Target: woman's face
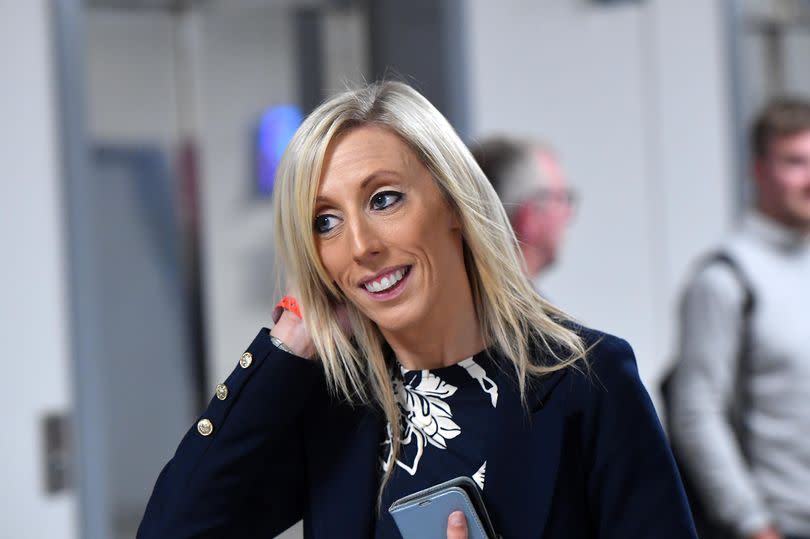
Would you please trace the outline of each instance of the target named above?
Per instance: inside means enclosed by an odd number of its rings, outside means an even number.
[[[317,196],[313,229],[318,252],[325,269],[347,298],[385,332],[418,330],[431,323],[441,306],[451,305],[456,291],[468,285],[463,259],[462,238],[457,221],[430,174],[413,152],[398,136],[380,126],[367,125],[351,129],[333,141],[327,151]]]

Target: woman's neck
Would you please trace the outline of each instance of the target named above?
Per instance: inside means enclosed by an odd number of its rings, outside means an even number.
[[[381,331],[402,366],[410,370],[434,369],[452,365],[478,353],[486,346],[472,297],[471,291],[468,284],[451,299],[438,303],[429,320],[425,320],[418,326],[394,332]]]

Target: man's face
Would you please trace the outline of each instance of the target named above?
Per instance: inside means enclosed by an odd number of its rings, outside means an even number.
[[[767,215],[790,227],[810,231],[810,129],[799,133],[775,138],[771,141],[766,155],[756,161],[754,169],[758,190],[758,202],[760,210]]]
[[[515,231],[523,245],[523,249],[529,272],[533,275],[554,263],[557,258],[567,225],[572,215],[572,199],[566,178],[558,162],[553,156],[541,151],[536,151],[534,156],[536,167],[535,179],[537,186],[536,194],[521,205],[515,218]]]

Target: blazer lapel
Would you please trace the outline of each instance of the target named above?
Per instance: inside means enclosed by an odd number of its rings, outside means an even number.
[[[567,374],[566,370],[545,376],[528,389],[527,408],[521,401],[516,381],[504,372],[501,376],[501,386],[505,389],[499,398],[497,409],[497,421],[492,434],[483,493],[497,532],[505,537],[526,537],[528,532],[539,537],[545,525],[552,500],[559,460],[564,416],[557,402],[547,401],[551,393]]]

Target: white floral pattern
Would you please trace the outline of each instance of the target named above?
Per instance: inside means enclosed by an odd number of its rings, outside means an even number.
[[[453,413],[447,399],[455,394],[458,388],[448,383],[429,370],[421,370],[418,374],[401,367],[403,379],[395,378],[393,382],[395,396],[401,412],[401,439],[403,448],[415,443],[412,462],[408,463],[401,460],[404,451],[400,452],[395,464],[406,471],[412,476],[416,474],[421,459],[428,444],[442,450],[447,449],[447,441],[461,435],[461,428],[453,419]],[[484,369],[471,357],[459,363],[473,379],[477,380],[483,391],[489,395],[493,408],[497,405],[498,389],[492,379],[488,377]],[[392,431],[391,424],[387,425],[386,440],[383,445],[388,446],[387,457],[382,464],[383,470],[387,472],[391,464],[391,456]],[[486,461],[473,477],[483,490]]]
[[[486,460],[479,469],[472,477],[472,478],[483,492],[486,470]]]
[[[447,449],[446,441],[460,435],[461,429],[452,419],[452,411],[445,399],[455,394],[458,388],[445,382],[438,376],[424,369],[420,376],[412,377],[408,383],[398,379],[394,379],[394,390],[403,419],[402,446],[416,442],[416,452],[413,462],[409,465],[397,459],[396,463],[411,475],[415,474],[427,443],[442,449]],[[387,445],[391,444],[391,427],[389,423],[387,431]],[[386,471],[390,465],[391,453],[389,448],[389,455],[383,466]],[[402,369],[403,375],[410,371]],[[413,384],[418,378],[418,384]]]
[[[473,379],[477,380],[483,391],[490,395],[493,408],[497,407],[498,391],[497,386],[491,378],[487,376],[486,371],[479,364],[475,362],[473,358],[469,358],[466,360],[462,361],[459,365],[463,367]]]

